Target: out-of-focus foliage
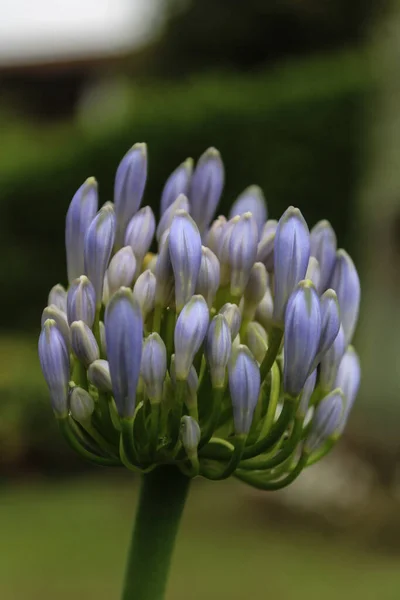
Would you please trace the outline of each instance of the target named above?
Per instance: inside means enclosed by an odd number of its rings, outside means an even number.
[[[364,102],[373,87],[363,55],[340,54],[277,69],[251,77],[243,75],[196,78],[182,84],[146,86],[132,90],[132,112],[122,127],[107,128],[107,116],[94,128],[83,128],[78,124],[49,129],[5,130],[0,151],[0,254],[3,264],[0,273],[0,286],[3,291],[1,328],[34,327],[46,302],[47,291],[65,270],[64,245],[64,221],[67,208],[73,193],[88,176],[95,175],[99,180],[101,201],[111,200],[115,169],[124,152],[136,141],[146,141],[149,146],[149,179],[144,200],[157,210],[163,183],[170,172],[189,154],[196,158],[210,145],[218,146],[226,165],[227,179],[221,209],[225,213],[235,197],[249,184],[256,183],[264,189],[272,217],[278,217],[289,204],[299,205],[310,225],[324,216],[331,220],[339,235],[339,243],[349,245],[346,235],[350,212],[349,204],[357,185],[360,167],[360,130]]]

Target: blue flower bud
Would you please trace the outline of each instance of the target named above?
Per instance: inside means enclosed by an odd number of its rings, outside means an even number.
[[[221,232],[218,248],[216,254],[220,263],[220,285],[225,286],[229,284],[231,280],[231,275],[230,244],[233,232],[236,225],[240,220],[240,216],[237,215],[228,221],[224,226]]]
[[[343,328],[340,324],[339,331],[333,343],[330,347],[324,354],[321,359],[320,368],[320,383],[322,388],[329,391],[333,388],[337,372],[341,361],[346,349],[346,345]],[[342,386],[336,385],[334,387],[340,387]]]
[[[321,318],[319,298],[311,282],[306,280],[299,283],[297,287],[289,299],[286,310],[285,317],[284,344],[284,370],[283,383],[285,392],[296,397],[301,391],[307,378],[311,372],[318,349],[321,335]]]
[[[232,403],[234,424],[236,435],[248,434],[252,423],[254,411],[257,404],[260,388],[260,371],[257,363],[247,346],[241,345],[233,353],[228,365],[229,383],[229,387]]]
[[[196,224],[186,211],[178,211],[175,215],[171,225],[169,239],[169,249],[172,267],[174,272],[175,282],[175,295],[176,309],[178,313],[194,294],[201,263],[202,257],[202,247],[200,234]]]
[[[230,239],[229,246],[229,261],[231,269],[231,275],[230,290],[232,295],[237,296],[242,295],[249,279],[250,273],[256,259],[258,240],[258,235],[257,224],[252,214],[248,212],[241,215],[238,221],[234,226]]]
[[[340,432],[343,430],[357,395],[359,388],[361,376],[360,362],[357,353],[351,345],[344,355],[340,363],[336,377],[335,386],[340,387],[343,392],[345,400],[345,404],[343,420],[340,428]]]
[[[289,298],[299,281],[304,279],[309,261],[310,249],[309,231],[306,223],[301,213],[297,208],[289,207],[280,219],[276,232],[274,247],[274,283],[275,287],[274,302],[274,320],[281,324],[284,319],[286,305]]]
[[[226,217],[221,215],[215,220],[213,222],[210,228],[206,237],[206,245],[216,256],[220,256],[218,254],[225,228],[227,222]]]
[[[174,279],[169,247],[170,236],[169,231],[166,231],[161,240],[155,268],[156,285],[155,298],[155,302],[157,306],[165,307],[170,305],[173,299],[174,285]]]
[[[258,322],[267,330],[273,326],[273,300],[271,290],[268,286],[266,292],[261,301],[258,305],[256,310],[255,317]]]
[[[193,453],[197,451],[197,448],[200,441],[201,433],[199,425],[195,419],[188,415],[184,415],[181,420],[180,437],[183,446],[185,450],[189,457],[193,455]]]
[[[223,315],[219,314],[212,319],[208,330],[206,344],[206,355],[211,375],[212,386],[216,388],[224,386],[226,370],[231,353],[232,341],[230,328],[226,319]]]
[[[264,297],[268,286],[268,275],[265,266],[260,262],[256,262],[250,270],[249,278],[244,293],[244,299],[243,314],[246,319],[251,319],[254,315],[257,307]]]
[[[69,352],[71,344],[71,337],[70,330],[67,319],[66,313],[61,310],[54,305],[50,305],[44,309],[42,314],[41,321],[41,326],[43,327],[46,320],[51,319],[55,321],[59,330],[63,337],[68,351]]]
[[[268,345],[267,343],[268,339],[267,334],[265,330],[261,324],[255,321],[251,321],[247,326],[246,331],[246,335],[245,340],[248,347],[259,364],[262,362],[266,353]]]
[[[209,309],[211,309],[219,287],[220,277],[220,265],[218,259],[212,251],[208,247],[202,246],[202,254],[200,268],[195,289],[195,293],[203,296],[208,304]]]
[[[319,222],[311,229],[310,236],[310,254],[317,259],[320,267],[320,285],[317,289],[321,292],[325,291],[329,285],[330,279],[335,265],[337,244],[336,235],[332,227],[328,221],[324,220]]]
[[[141,366],[141,373],[146,389],[147,394],[151,402],[160,402],[162,398],[163,386],[167,369],[167,354],[165,345],[158,333],[151,333],[146,339],[143,348]]]
[[[96,297],[93,285],[85,275],[81,275],[79,278],[73,281],[68,291],[67,302],[67,315],[69,324],[75,321],[82,320],[90,327],[93,325],[95,316],[96,306]]]
[[[76,321],[71,324],[71,339],[72,349],[77,358],[81,361],[86,368],[93,362],[98,359],[99,359],[100,355],[99,349],[94,335],[90,328],[82,321]]]
[[[112,389],[111,378],[108,361],[103,359],[98,359],[91,363],[88,369],[87,373],[89,381],[101,392],[110,392]]]
[[[316,451],[327,441],[334,436],[340,434],[340,428],[343,417],[344,397],[341,389],[337,388],[328,395],[320,402],[315,411],[311,424],[310,430],[305,441],[304,450],[309,453]]]
[[[192,365],[190,369],[189,374],[187,378],[187,385],[189,396],[191,400],[195,399],[197,396],[197,392],[199,385],[199,380],[198,375],[194,366]],[[171,357],[170,371],[170,375],[173,385],[176,386],[176,382],[177,378],[176,379],[175,357],[174,353]]]
[[[360,298],[360,283],[357,271],[351,258],[344,250],[339,249],[336,256],[336,261],[333,272],[330,285],[336,291],[340,309],[340,316],[345,335],[346,343],[349,344],[352,339],[357,322],[359,310]]]
[[[38,349],[41,368],[49,390],[53,409],[58,416],[65,417],[68,411],[68,387],[70,375],[70,367],[69,354],[62,335],[58,328],[56,321],[52,319],[47,319],[44,324],[39,339]]]
[[[84,273],[84,244],[87,231],[96,214],[98,206],[98,198],[97,181],[92,177],[85,181],[83,185],[76,192],[70,204],[66,218],[65,241],[66,246],[67,262],[68,280],[70,283]]]
[[[224,316],[230,328],[231,332],[231,339],[234,340],[238,334],[240,329],[242,317],[239,307],[235,304],[231,303],[227,303],[220,308],[219,314]]]
[[[197,352],[200,348],[203,342],[207,332],[209,321],[209,313],[207,304],[202,296],[196,294],[183,308],[179,315],[176,323],[174,335],[175,349],[175,362],[176,378],[179,380],[186,380],[189,374],[190,368]]]
[[[318,352],[321,356],[331,347],[339,332],[340,325],[339,306],[336,294],[332,289],[328,289],[320,298],[321,324],[321,337]]]
[[[48,300],[48,305],[54,305],[63,312],[66,313],[67,311],[67,292],[64,287],[60,284],[56,284],[56,285],[52,287],[49,293]]]
[[[321,285],[321,274],[320,267],[318,261],[314,256],[310,256],[305,278],[311,281],[319,294],[320,293]]]
[[[137,262],[137,272],[139,272],[141,266],[144,258],[150,247],[153,239],[156,225],[153,211],[150,206],[145,206],[134,215],[128,224],[125,235],[125,246],[131,246]]]
[[[126,228],[133,215],[137,212],[141,204],[146,183],[147,175],[147,146],[143,143],[137,143],[125,154],[118,167],[116,174],[114,188],[114,200],[117,225],[115,242],[117,247],[121,247],[124,242]]]
[[[81,387],[75,386],[71,391],[69,401],[71,416],[77,421],[82,423],[87,422],[90,418],[94,411],[94,403],[93,399],[89,393]]]
[[[134,277],[136,269],[136,259],[131,247],[132,246],[125,246],[118,251],[111,259],[107,272],[107,276],[109,292],[109,296],[111,296],[121,287],[130,287]]]
[[[200,233],[205,232],[213,217],[220,199],[224,183],[224,167],[219,152],[214,148],[208,148],[199,159],[193,174],[191,183],[189,196],[191,205],[191,213],[199,228]]]
[[[150,312],[154,309],[155,305],[156,283],[156,276],[149,270],[145,270],[138,278],[135,283],[133,290],[133,295],[139,304],[142,311],[143,321],[145,321]]]
[[[92,222],[86,234],[84,248],[84,255],[85,273],[94,286],[96,297],[96,305],[100,306],[102,299],[104,278],[114,243],[115,233],[115,216],[113,208],[111,204],[106,204],[100,210]]]
[[[140,307],[129,288],[120,288],[113,296],[107,306],[105,314],[105,325],[107,352],[115,402],[119,413],[121,417],[132,417],[135,411],[136,397],[136,390],[139,378],[142,352],[143,334],[143,325]]]
[[[267,219],[267,208],[264,195],[260,187],[256,185],[251,185],[240,194],[232,206],[229,215],[229,219],[237,215],[241,215],[247,212],[251,212],[255,219],[260,237],[265,223]]]
[[[265,224],[261,233],[261,237],[257,249],[257,256],[256,260],[264,264],[268,272],[273,272],[274,268],[274,247],[276,231],[278,224],[277,220],[268,220]]]
[[[315,369],[307,379],[300,395],[300,399],[297,411],[297,418],[305,418],[307,414],[311,397],[315,387],[317,375],[317,369]]]
[[[156,238],[159,244],[163,235],[171,226],[173,220],[178,211],[184,210],[188,213],[190,208],[188,198],[181,193],[165,212],[162,216],[157,227],[156,234]]]
[[[174,170],[167,180],[162,193],[160,211],[161,215],[165,213],[165,212],[177,198],[181,194],[188,195],[193,169],[193,158],[188,158]]]

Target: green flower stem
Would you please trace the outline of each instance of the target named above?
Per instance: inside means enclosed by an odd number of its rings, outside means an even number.
[[[279,352],[283,336],[283,330],[277,327],[274,327],[269,335],[267,352],[260,366],[261,381],[263,381],[271,369]]]
[[[237,436],[232,442],[233,447],[233,451],[229,460],[227,464],[222,469],[220,468],[217,473],[216,471],[207,469],[207,466],[203,466],[201,469],[201,473],[209,479],[214,480],[220,480],[228,478],[236,469],[240,462],[243,451],[246,441],[246,435],[242,434]]]
[[[163,600],[164,598],[174,544],[190,484],[190,479],[181,473],[178,468],[171,466],[162,466],[143,476],[142,486],[133,534],[129,551],[122,600]]]
[[[272,491],[282,489],[294,481],[300,474],[306,465],[309,455],[304,453],[297,464],[287,476],[277,481],[269,481],[268,477],[264,480],[262,471],[257,472],[245,471],[239,470],[235,472],[235,476],[242,481],[248,483],[259,490]]]
[[[100,456],[86,449],[81,443],[73,431],[69,417],[65,417],[57,419],[61,431],[66,440],[73,450],[80,454],[84,458],[94,463],[105,466],[121,466],[120,460],[116,458],[108,458]]]

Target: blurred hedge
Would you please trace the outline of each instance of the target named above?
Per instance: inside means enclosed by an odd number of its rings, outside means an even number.
[[[132,111],[122,127],[107,127],[107,115],[85,128],[77,122],[49,130],[30,127],[12,129],[4,134],[0,151],[0,239],[2,306],[0,328],[36,327],[49,288],[56,282],[65,279],[64,246],[64,214],[75,190],[87,176],[94,175],[99,179],[102,202],[111,199],[115,169],[124,152],[136,141],[148,141],[151,172],[144,200],[156,208],[164,180],[171,170],[188,155],[198,157],[207,146],[214,145],[221,150],[226,166],[227,179],[221,211],[226,211],[233,199],[247,184],[258,183],[265,190],[271,216],[278,217],[289,204],[298,204],[311,224],[321,217],[329,218],[338,231],[340,243],[348,243],[351,203],[360,173],[362,106],[373,87],[364,57],[358,54],[342,54],[277,68],[258,75],[236,76],[223,75],[189,80],[182,84],[149,84],[132,88]]]

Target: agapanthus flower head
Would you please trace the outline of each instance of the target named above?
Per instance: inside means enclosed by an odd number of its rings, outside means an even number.
[[[186,475],[221,479],[231,474],[261,489],[276,489],[288,484],[309,464],[322,457],[342,433],[360,384],[360,365],[354,349],[348,346],[356,326],[360,296],[359,280],[354,264],[345,250],[336,251],[336,237],[330,225],[323,220],[310,231],[299,209],[290,206],[279,220],[266,220],[268,213],[263,193],[257,186],[249,186],[236,198],[228,217],[215,216],[224,185],[224,169],[220,153],[212,147],[201,156],[193,170],[193,161],[187,158],[169,177],[161,194],[161,218],[157,227],[152,207],[141,207],[147,176],[147,150],[144,144],[135,144],[121,161],[115,179],[114,204],[108,201],[98,210],[97,184],[93,178],[86,181],[73,198],[66,219],[67,270],[68,290],[58,283],[51,289],[41,322],[39,357],[54,411],[63,433],[74,449],[97,464],[119,464],[135,471],[148,472],[159,465],[174,464]]]

